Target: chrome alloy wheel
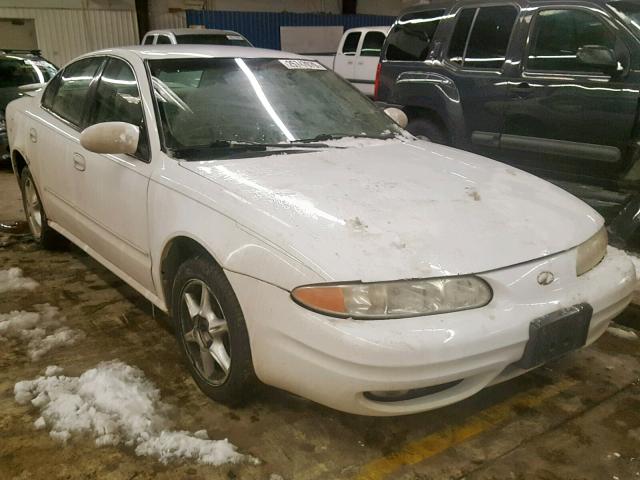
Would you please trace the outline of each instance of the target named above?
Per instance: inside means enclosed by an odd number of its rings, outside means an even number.
[[[28,223],[32,234],[36,239],[40,239],[42,232],[42,208],[35,186],[31,177],[29,176],[24,183],[25,206]]]
[[[219,302],[205,283],[200,280],[192,279],[186,284],[182,292],[180,318],[184,340],[189,359],[203,378],[208,382],[214,385],[219,385],[225,382],[229,374],[231,363],[231,357],[228,324]]]

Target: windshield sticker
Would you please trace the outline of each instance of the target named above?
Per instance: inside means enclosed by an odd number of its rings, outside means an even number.
[[[292,69],[315,70],[327,70],[324,66],[318,62],[309,60],[286,59],[282,59],[278,61],[288,69]]]
[[[238,35],[226,35],[227,39],[230,40],[243,40],[244,38],[242,36]]]

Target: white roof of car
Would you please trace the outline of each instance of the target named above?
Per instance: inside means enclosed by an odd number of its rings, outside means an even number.
[[[120,48],[105,49],[88,54],[85,56],[98,55],[113,55],[125,57],[134,56],[144,59],[189,58],[233,58],[237,57],[242,58],[307,58],[297,54],[276,50],[263,49],[251,47],[230,46],[222,45],[170,45],[139,45]]]
[[[175,35],[191,35],[214,34],[218,34],[222,35],[227,34],[236,34],[238,33],[230,30],[214,29],[192,28],[178,28],[174,29],[164,29],[152,30],[146,33],[146,35],[151,35],[171,33]]]

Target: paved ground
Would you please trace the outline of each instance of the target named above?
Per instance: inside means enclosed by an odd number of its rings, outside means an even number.
[[[71,326],[87,332],[84,342],[56,350],[37,362],[28,361],[21,343],[0,342],[0,479],[169,479],[277,479],[276,473],[285,479],[550,479],[640,479],[640,342],[606,334],[595,345],[517,379],[489,389],[464,402],[434,412],[397,418],[369,418],[342,414],[274,389],[265,389],[250,406],[235,411],[206,400],[181,367],[173,335],[163,327],[161,315],[154,320],[149,303],[76,248],[58,254],[41,251],[25,237],[0,235],[0,269],[18,265],[41,285],[34,292],[0,293],[0,314],[46,302],[59,307]],[[96,447],[90,439],[72,439],[65,447],[32,426],[38,412],[13,401],[13,386],[18,380],[34,378],[49,364],[61,365],[69,375],[77,375],[104,360],[118,359],[140,368],[161,390],[163,399],[173,407],[174,428],[194,431],[205,428],[213,439],[227,437],[243,451],[262,459],[261,465],[204,466],[186,462],[164,465],[150,458],[137,457],[131,448]],[[18,218],[18,193],[8,170],[0,168],[0,220]],[[635,309],[625,312],[625,322],[636,326],[640,318]]]

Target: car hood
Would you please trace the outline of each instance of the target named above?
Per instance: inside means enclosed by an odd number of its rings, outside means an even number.
[[[180,162],[182,166],[222,187],[232,201],[225,213],[260,236],[282,248],[328,280],[376,281],[476,273],[525,262],[574,247],[593,235],[604,224],[601,216],[581,201],[550,183],[514,168],[473,154],[423,141],[391,141],[343,149],[331,148],[308,153],[264,156],[257,158],[195,162]]]

